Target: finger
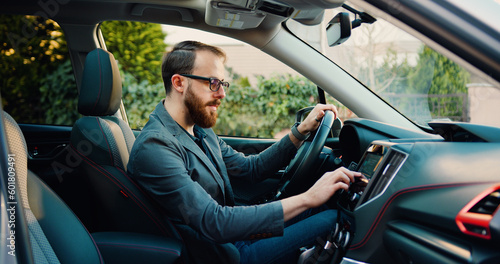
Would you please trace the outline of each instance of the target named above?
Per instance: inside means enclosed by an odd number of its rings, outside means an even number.
[[[348,174],[344,173],[342,173],[340,180],[346,184],[349,185],[352,181],[353,183],[353,179],[351,179],[351,178]]]
[[[338,111],[336,107],[334,106],[333,105],[334,109],[333,111],[335,116],[334,117],[335,120],[338,116]]]
[[[328,104],[327,107],[327,109],[332,111],[333,112],[335,116],[334,118],[337,118],[338,116],[338,111],[336,107],[337,106],[335,106],[332,104]]]
[[[324,116],[324,112],[328,110],[332,111],[335,115],[335,119],[338,115],[338,111],[336,107],[332,104],[326,104],[321,107],[321,109],[323,113]]]
[[[358,172],[352,171],[344,167],[340,167],[342,168],[338,168],[351,180],[349,181],[353,182],[355,181],[355,177],[359,177],[363,175],[362,174]]]
[[[348,186],[350,183],[350,178],[347,174],[340,170],[341,171],[334,171],[330,176],[330,180],[332,184],[343,183],[347,184]]]
[[[338,111],[336,107],[332,104],[327,104],[329,105],[325,105],[322,111],[323,116],[325,115],[325,111],[327,111],[328,110],[333,112],[334,114],[334,118],[335,120],[338,116]]]
[[[318,122],[321,121],[325,114],[326,113],[322,110],[319,110],[319,111],[316,116],[315,120]]]
[[[344,189],[346,192],[349,188],[349,185],[343,182],[339,182],[335,184],[339,187],[338,188],[337,190]]]

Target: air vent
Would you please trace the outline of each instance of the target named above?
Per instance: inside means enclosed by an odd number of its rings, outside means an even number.
[[[375,173],[376,175],[376,183],[372,189],[367,196],[367,201],[381,194],[385,191],[400,168],[407,157],[407,154],[392,149],[387,155],[382,162],[382,166],[380,166]]]
[[[486,190],[477,196],[460,211],[455,220],[459,228],[463,233],[485,239],[491,239],[491,235],[489,227],[491,220],[498,209],[500,204],[500,184]]]
[[[468,211],[470,212],[482,214],[493,215],[496,210],[497,210],[499,205],[500,205],[500,191],[497,190],[488,195],[482,199],[474,206]]]

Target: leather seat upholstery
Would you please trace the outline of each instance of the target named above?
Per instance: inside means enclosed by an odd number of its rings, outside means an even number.
[[[130,151],[135,140],[133,133],[127,123],[114,115],[120,107],[122,92],[121,80],[117,64],[112,54],[102,49],[97,49],[90,52],[86,58],[78,105],[79,112],[84,116],[74,124],[71,136],[71,148],[82,160],[77,169],[83,170],[83,175],[89,179],[94,202],[93,211],[97,210],[96,218],[97,222],[92,224],[95,228],[91,231],[117,231],[146,233],[172,237],[181,239],[173,225],[160,215],[157,206],[127,174],[126,172]]]
[[[20,205],[22,209],[16,208],[16,213],[20,212],[23,217],[17,217],[15,225],[16,246],[25,245],[21,250],[16,248],[16,252],[23,251],[21,263],[41,263],[56,264],[60,263],[77,264],[89,264],[116,263],[125,264],[141,262],[155,264],[179,263],[181,259],[182,243],[176,239],[146,234],[123,232],[102,232],[90,234],[74,213],[47,185],[28,169],[28,156],[26,142],[20,128],[11,116],[3,111],[3,124],[5,129],[9,153],[15,160],[9,162],[14,165],[17,195],[10,193],[10,199],[16,198],[14,207]],[[28,241],[21,240],[24,223],[26,223]]]

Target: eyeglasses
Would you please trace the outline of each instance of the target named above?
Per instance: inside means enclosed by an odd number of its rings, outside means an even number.
[[[216,78],[211,78],[194,75],[186,74],[179,74],[179,75],[190,78],[195,79],[207,81],[209,82],[209,89],[214,92],[217,92],[220,88],[221,86],[224,87],[224,91],[228,89],[230,85],[229,82],[225,82]]]

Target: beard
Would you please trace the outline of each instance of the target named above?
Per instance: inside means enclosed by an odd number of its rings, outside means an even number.
[[[217,111],[207,111],[207,105],[220,105],[221,102],[219,98],[204,104],[198,96],[192,92],[192,88],[189,86],[186,92],[185,104],[194,123],[203,128],[209,128],[213,127],[216,123],[218,115]]]

